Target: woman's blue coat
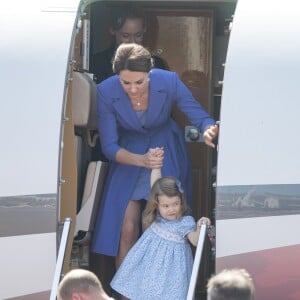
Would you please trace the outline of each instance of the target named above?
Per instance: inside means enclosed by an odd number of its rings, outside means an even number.
[[[191,199],[191,168],[183,131],[171,117],[172,108],[176,104],[180,110],[184,112],[191,123],[203,132],[206,126],[216,123],[194,98],[189,90],[178,77],[176,73],[158,69],[152,69],[149,75],[150,81],[150,89],[147,116],[144,126],[141,125],[128,97],[123,88],[117,75],[111,77],[97,85],[98,128],[103,152],[109,160],[109,170],[93,236],[92,251],[98,253],[115,256],[118,252],[121,228],[126,207],[134,188],[141,167],[121,164],[115,161],[116,154],[120,148],[124,148],[133,153],[144,154],[151,148],[164,147],[164,164],[162,170],[162,176],[173,176],[181,180],[187,199]]]

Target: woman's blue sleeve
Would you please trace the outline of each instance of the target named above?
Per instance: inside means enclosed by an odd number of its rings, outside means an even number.
[[[213,125],[216,123],[214,119],[210,117],[210,116],[198,101],[195,99],[190,91],[180,79],[176,73],[174,73],[175,97],[175,101],[178,107],[188,118],[191,123],[198,128],[201,133],[203,133],[205,129],[208,125]]]
[[[97,102],[98,124],[98,129],[100,137],[101,144],[102,150],[106,157],[110,160],[115,160],[116,153],[121,149],[118,143],[119,138],[118,135],[117,121],[116,116],[111,103],[110,98],[105,96],[105,93],[101,89],[101,85],[97,85]]]

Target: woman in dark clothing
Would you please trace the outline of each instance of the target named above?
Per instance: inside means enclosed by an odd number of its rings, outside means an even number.
[[[113,44],[108,48],[96,54],[91,57],[90,72],[94,74],[96,82],[99,83],[113,74],[112,65],[112,60],[115,53],[117,47],[122,43],[133,43],[142,44],[144,34],[146,30],[145,17],[141,10],[136,7],[126,5],[128,6],[121,7],[117,9],[116,8],[112,10],[112,15],[111,19],[110,32],[115,38]],[[152,56],[153,60],[154,67],[162,69],[168,69],[167,63],[161,58],[157,56]]]

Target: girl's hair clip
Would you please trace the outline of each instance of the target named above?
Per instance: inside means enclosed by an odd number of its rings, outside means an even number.
[[[177,187],[177,188],[182,195],[184,193],[181,183],[177,178],[175,182]]]

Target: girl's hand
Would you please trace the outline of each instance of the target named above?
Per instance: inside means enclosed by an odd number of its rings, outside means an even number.
[[[200,227],[201,227],[202,224],[206,224],[208,227],[209,225],[210,227],[211,223],[210,219],[206,217],[203,217],[199,219],[197,223],[197,226]]]
[[[164,151],[163,147],[158,147],[154,148],[150,148],[149,150],[149,154],[154,156],[155,157],[163,157],[164,155]]]
[[[218,135],[218,131],[219,131],[218,125],[212,125],[206,129],[203,134],[203,138],[206,144],[211,147],[214,148],[215,148],[215,144],[212,142],[214,138]]]
[[[188,240],[192,243],[191,244],[195,246],[196,248],[199,238],[201,225],[206,224],[208,227],[211,223],[210,219],[206,217],[202,217],[197,221],[197,225],[195,231],[189,232],[187,235]]]

